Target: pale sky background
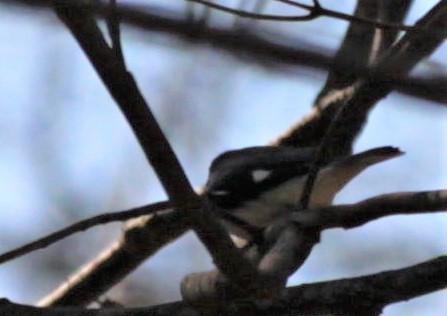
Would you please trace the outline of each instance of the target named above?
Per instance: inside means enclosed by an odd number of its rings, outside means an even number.
[[[0,119],[0,253],[79,220],[102,212],[120,210],[164,199],[165,195],[120,113],[75,42],[50,12],[0,5],[0,107],[3,114]],[[126,60],[171,142],[193,184],[198,187],[205,182],[210,161],[224,150],[264,144],[273,139],[306,114],[326,77],[327,73],[297,66],[286,73],[274,64],[263,67],[207,46],[196,46],[171,37],[124,27],[123,42]],[[385,145],[399,146],[407,155],[373,167],[354,180],[336,199],[341,203],[353,202],[382,193],[447,188],[447,143],[444,137],[447,133],[447,107],[393,92],[375,108],[363,133],[355,145],[357,151]],[[388,217],[349,231],[337,229],[327,231],[302,268],[288,281],[291,285],[360,275],[404,267],[447,253],[446,214]],[[46,249],[0,266],[0,296],[22,303],[33,303],[66,278],[71,271],[90,259],[120,234],[120,224],[96,228]],[[143,302],[150,297],[152,304],[180,300],[179,282],[188,273],[212,268],[211,260],[192,233],[163,249],[129,277],[113,295],[119,299],[135,295]],[[296,24],[263,22],[260,26],[293,35],[334,51],[348,24],[333,19],[321,18],[312,22]],[[447,307],[447,290],[386,308],[384,315],[443,315]],[[435,68],[446,76],[447,45],[443,45],[419,70]],[[437,1],[416,1],[406,23],[411,24]],[[322,5],[346,12],[352,12],[354,1],[326,1]],[[157,4],[183,11],[183,0],[132,1]],[[232,18],[220,13],[211,20],[223,24]],[[153,286],[150,293],[140,292],[146,281]],[[279,13],[281,8],[271,7],[273,13]]]

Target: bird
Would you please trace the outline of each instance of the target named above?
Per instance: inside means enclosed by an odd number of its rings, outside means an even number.
[[[204,191],[205,196],[231,235],[248,240],[253,239],[255,235],[272,224],[275,220],[288,213],[299,208],[299,202],[309,173],[314,163],[318,149],[314,147],[264,146],[258,146],[228,151],[221,154],[212,161]],[[372,149],[352,155],[348,155],[322,165],[319,169],[308,204],[309,209],[331,205],[336,194],[348,183],[361,172],[370,166],[404,154],[397,147],[386,146]]]

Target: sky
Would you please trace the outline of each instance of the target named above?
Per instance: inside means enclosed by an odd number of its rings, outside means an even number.
[[[0,118],[0,253],[85,217],[105,211],[115,211],[161,200],[166,197],[151,169],[146,166],[143,155],[123,118],[72,38],[51,13],[30,11],[20,7],[2,6],[0,10],[0,42],[7,44],[0,47],[0,106],[3,114]],[[326,73],[301,67],[285,72],[273,65],[260,66],[221,51],[125,27],[123,31],[123,44],[127,63],[176,152],[194,186],[199,187],[206,181],[208,166],[212,159],[225,150],[265,144],[283,132],[307,112],[326,77]],[[351,203],[383,193],[439,189],[447,187],[447,141],[447,107],[392,92],[375,108],[355,146],[356,152],[379,146],[393,145],[405,151],[406,155],[367,169],[337,196],[336,203]],[[443,214],[388,217],[352,230],[327,230],[302,268],[289,279],[290,285],[354,276],[407,266],[445,254],[447,250],[447,241],[444,237],[447,217]],[[90,259],[120,234],[119,224],[70,238],[70,251],[60,246],[35,253],[0,267],[0,296],[19,302],[32,303],[63,281],[68,271],[57,271],[59,262],[47,262],[44,257],[52,251],[60,251],[61,261],[70,261],[68,272]],[[155,284],[162,284],[157,294],[158,303],[180,299],[177,285],[186,274],[212,268],[211,259],[191,232],[185,237],[163,249],[129,277],[127,289],[132,290],[131,281],[143,282],[146,277]],[[289,32],[333,50],[344,32],[346,23],[323,18],[293,28],[288,24],[264,24],[278,32]],[[420,315],[422,307],[425,315],[441,315],[447,307],[446,290],[401,304],[391,305],[383,315]],[[446,44],[418,69],[434,67],[443,75],[447,73],[443,60],[447,50]],[[435,1],[416,1],[406,24],[414,22]],[[325,5],[348,12],[355,2],[346,0],[338,2],[321,1]],[[152,0],[148,2],[181,10],[180,0],[168,2]]]

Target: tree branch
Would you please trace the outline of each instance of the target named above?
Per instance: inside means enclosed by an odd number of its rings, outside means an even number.
[[[444,211],[447,207],[447,189],[438,191],[416,192],[407,192],[387,194],[368,199],[355,204],[332,206],[320,209],[313,209],[308,213],[294,213],[291,220],[303,227],[325,229],[336,227],[353,228],[384,216],[403,214],[415,214],[430,213],[436,211]],[[35,250],[43,248],[56,241],[77,232],[85,230],[96,225],[129,219],[135,217],[148,214],[168,208],[170,202],[160,202],[151,205],[119,212],[99,215],[76,223],[64,229],[19,248],[6,253],[0,256],[0,262],[5,262]],[[281,264],[275,264],[269,259],[264,258],[260,266],[267,265],[277,270],[281,266],[281,272],[287,271],[293,268],[282,268]],[[294,242],[292,246],[288,247],[280,246],[287,249],[290,255],[290,248],[309,249],[308,254],[313,245],[309,247],[297,247],[298,242]],[[156,234],[152,237],[145,236],[138,239],[150,240],[161,237]],[[92,268],[97,268],[95,265],[88,268],[81,268],[84,273],[87,269],[91,274]],[[305,260],[294,260],[294,267],[299,263]],[[143,252],[139,249],[133,252],[138,253]],[[279,275],[275,271],[268,273]],[[307,232],[305,236],[311,236]],[[167,225],[162,223],[158,225]]]
[[[288,37],[282,34],[277,34],[257,28],[255,32],[251,30],[229,29],[221,29],[206,25],[199,21],[195,22],[188,18],[179,17],[175,12],[155,7],[120,4],[117,8],[117,14],[123,22],[142,29],[171,34],[178,36],[184,40],[189,42],[210,44],[216,48],[222,49],[236,57],[250,55],[250,59],[244,58],[244,61],[249,61],[261,67],[268,67],[273,62],[293,66],[298,65],[312,67],[318,69],[338,69],[342,72],[345,68],[343,64],[334,63],[330,57],[333,52],[321,53],[326,48],[311,46],[307,42],[294,46],[289,43],[297,43],[297,39]],[[391,78],[394,82],[395,89],[399,92],[441,103],[445,103],[447,99],[446,78],[437,76],[433,77],[417,77],[399,78]],[[108,3],[99,1],[86,3],[80,2],[71,2],[66,4],[79,9],[87,9],[103,17],[107,17],[109,13]],[[23,4],[31,6],[50,7],[55,0],[0,0],[0,2],[12,4]],[[357,69],[359,73],[367,74],[369,69]],[[287,68],[275,67],[275,71],[280,71]],[[356,55],[352,50],[349,55]]]
[[[101,214],[78,222],[71,225],[32,242],[2,254],[0,254],[0,264],[7,262],[34,251],[45,248],[54,243],[60,240],[79,232],[84,231],[95,226],[103,224],[107,224],[112,222],[129,220],[129,219],[145,215],[153,214],[155,212],[163,210],[172,207],[168,201],[164,201],[144,206],[118,212],[108,213]]]
[[[296,7],[307,10],[313,13],[314,18],[322,16],[325,16],[333,18],[350,22],[352,26],[352,24],[362,24],[371,27],[387,30],[415,31],[417,29],[413,26],[407,26],[400,23],[387,23],[387,21],[381,21],[367,15],[368,16],[351,15],[324,8],[318,2],[314,2],[314,5],[302,4],[296,1],[288,0],[275,0],[275,1],[287,4]],[[393,3],[394,8],[397,3]],[[398,7],[402,4],[397,4]]]
[[[92,302],[134,270],[162,247],[176,239],[186,232],[189,227],[183,215],[171,209],[161,212],[155,216],[145,216],[136,218],[127,222],[122,236],[107,247],[91,261],[82,266],[55,289],[38,302],[38,306],[86,305]]]
[[[250,314],[261,315],[283,315],[300,314],[325,315],[329,314],[342,315],[368,315],[365,310],[380,310],[387,305],[415,298],[447,287],[447,255],[402,269],[383,272],[365,276],[303,285],[288,288],[281,297],[268,307],[250,302],[237,304],[230,304],[226,302],[215,301],[213,305],[200,308],[193,308],[184,302],[175,302],[152,307],[136,308],[109,308],[97,309],[71,308],[47,308],[43,309],[11,303],[6,300],[0,301],[0,314],[4,316],[14,316],[18,315],[37,316],[113,316],[171,315],[197,316],[204,312],[210,313],[218,311],[220,315]]]
[[[323,230],[331,228],[354,228],[384,216],[402,214],[415,214],[430,213],[447,210],[447,190],[418,192],[413,193],[407,192],[382,195],[355,204],[331,206],[318,209],[303,210],[296,212],[290,212],[279,219],[266,229],[264,236],[268,250],[264,252],[258,250],[259,255],[254,257],[261,275],[266,276],[263,297],[271,298],[277,296],[281,285],[285,284],[288,278],[302,265],[309,255],[315,244],[319,242],[320,235]],[[183,298],[196,305],[208,304],[209,300],[235,299],[239,300],[248,296],[242,296],[216,271],[191,274],[186,277],[181,286]],[[355,292],[354,288],[349,291]]]
[[[66,5],[65,2],[56,2],[54,9],[58,16],[68,27],[91,62],[109,92],[115,100],[132,129],[145,154],[148,161],[153,167],[169,197],[174,208],[181,211],[181,215],[185,216],[201,241],[211,254],[217,267],[233,281],[243,287],[251,288],[251,283],[259,284],[256,270],[241,256],[226,232],[212,217],[212,213],[201,209],[202,204],[201,199],[193,190],[178,160],[151,111],[139,90],[133,77],[120,59],[107,44],[98,27],[88,11],[79,10]]]
[[[232,9],[232,8],[208,1],[202,0],[185,0],[205,5],[207,7],[235,15],[241,17],[245,18],[249,18],[259,20],[282,21],[294,22],[301,21],[306,21],[314,19],[316,16],[311,9],[309,14],[302,16],[290,16],[274,15],[253,13],[237,9]]]
[[[313,105],[320,111],[326,111],[330,113],[330,122],[320,122],[324,128],[319,134],[313,134],[314,141],[318,146],[318,150],[306,181],[304,189],[299,201],[301,209],[307,209],[314,183],[321,165],[338,157],[351,154],[354,138],[359,132],[360,128],[365,122],[368,109],[363,113],[356,111],[355,115],[348,115],[346,113],[352,112],[348,101],[360,86],[364,76],[355,70],[360,69],[365,69],[376,62],[379,55],[392,44],[397,34],[397,30],[380,30],[371,24],[363,24],[351,23],[342,44],[335,57],[334,64],[344,64],[343,71],[335,67],[330,71],[325,85]],[[405,1],[401,3],[393,3],[394,14],[384,14],[383,7],[387,0],[365,0],[358,3],[353,16],[360,17],[364,16],[379,20],[384,18],[386,22],[401,23],[409,8],[411,1]],[[350,55],[354,56],[351,58],[345,58]],[[319,118],[326,118],[323,114]],[[343,125],[338,123],[342,119]],[[356,54],[350,54],[353,50]],[[349,119],[342,117],[347,115]]]
[[[302,207],[306,208],[311,195],[313,186],[321,163],[332,160],[341,155],[345,155],[351,151],[353,142],[363,126],[369,111],[377,102],[393,90],[393,84],[387,79],[405,76],[422,58],[427,57],[444,41],[444,37],[440,35],[447,29],[447,1],[441,1],[416,23],[417,29],[433,30],[433,34],[428,32],[418,33],[408,33],[389,49],[381,55],[371,75],[357,79],[353,84],[342,90],[341,95],[338,90],[333,94],[328,94],[319,99],[311,116],[312,124],[307,120],[302,121],[284,137],[278,140],[279,145],[307,146],[318,145],[319,149],[316,155],[314,163],[307,177],[304,190],[300,200]]]
[[[291,215],[291,220],[303,227],[320,227],[321,229],[334,228],[353,228],[385,216],[394,215],[402,215],[432,213],[447,210],[447,190],[436,190],[438,191],[415,192],[405,192],[386,194],[368,199],[355,204],[330,206],[319,209],[313,209],[309,212],[296,212]]]

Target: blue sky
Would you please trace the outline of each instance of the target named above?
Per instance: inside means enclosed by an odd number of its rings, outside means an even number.
[[[0,105],[3,114],[0,118],[0,218],[0,251],[4,251],[83,218],[105,211],[119,210],[163,199],[165,195],[154,177],[123,118],[74,41],[52,15],[3,6],[0,11],[0,41],[7,44],[0,47]],[[325,79],[326,74],[301,67],[285,73],[272,67],[260,67],[225,53],[124,27],[123,39],[127,62],[171,142],[193,184],[198,187],[206,181],[208,163],[223,150],[264,144],[276,137],[309,111],[310,106]],[[385,145],[397,146],[406,152],[405,156],[370,168],[350,184],[336,199],[341,203],[353,202],[382,193],[446,188],[447,135],[447,107],[393,93],[376,107],[355,147],[357,151]],[[350,231],[328,230],[304,266],[290,280],[290,284],[340,278],[402,267],[447,253],[447,243],[444,237],[447,219],[444,214],[389,217]],[[132,276],[131,280],[146,278],[163,284],[158,295],[160,303],[179,299],[178,284],[186,273],[212,268],[211,260],[193,235],[189,235],[159,252]],[[50,278],[39,263],[48,249],[0,267],[0,296],[20,302],[32,303],[64,279]],[[120,234],[119,225],[112,225],[111,229],[101,228],[73,238],[78,244],[74,249],[73,267],[79,266]],[[338,43],[346,23],[323,18],[300,26],[296,33],[331,49]],[[385,315],[418,315],[424,305],[424,315],[441,315],[446,307],[446,291],[402,304],[396,304],[386,309]],[[421,69],[435,65],[440,73],[447,74],[442,62],[447,52],[444,44]],[[415,21],[434,1],[417,1],[408,21]],[[268,25],[280,31],[292,32],[290,24]],[[347,12],[354,1],[342,1]]]

